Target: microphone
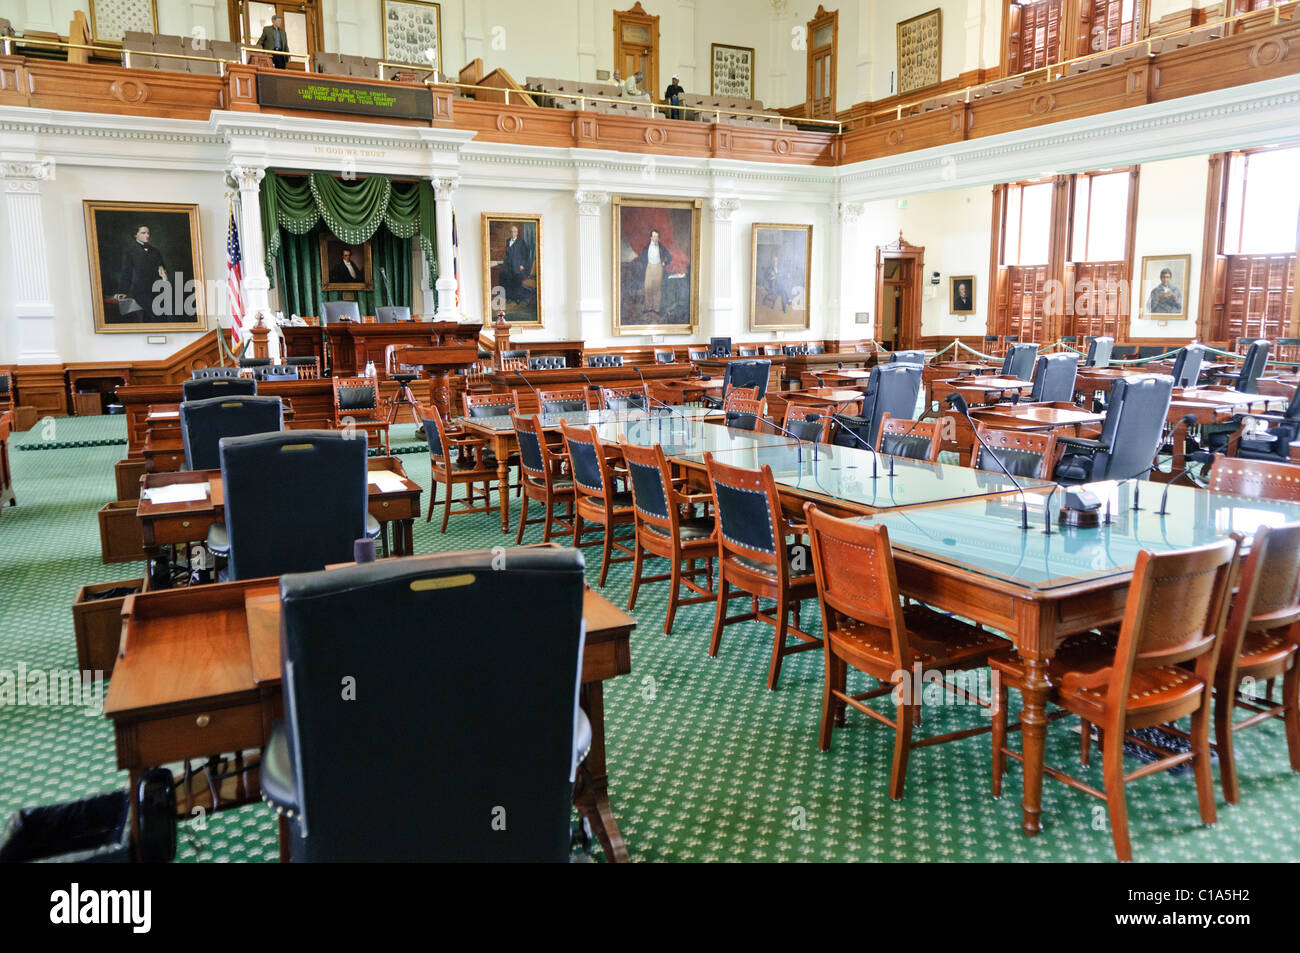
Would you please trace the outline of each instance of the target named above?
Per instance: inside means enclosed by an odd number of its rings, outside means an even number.
[[[1027,496],[1025,491],[1003,462],[984,441],[976,424],[970,416],[968,404],[964,398],[958,393],[953,393],[944,398],[945,402],[963,415],[971,427],[977,441],[983,449],[987,451],[1019,492],[1022,506],[1022,531],[1028,531],[1029,527],[1028,517]]]
[[[1154,460],[1151,464],[1129,476],[1117,481],[1117,487],[1131,480],[1135,481],[1135,487],[1134,500],[1131,509],[1135,511],[1142,509],[1139,504],[1140,500],[1140,478],[1158,467],[1158,462]],[[1187,414],[1178,420],[1186,427],[1196,423],[1198,418],[1193,414]],[[1168,482],[1171,484],[1186,472],[1187,466]],[[1168,486],[1162,498],[1162,510],[1163,512],[1168,491]],[[1107,521],[1109,524],[1109,499],[1107,499]],[[1188,454],[1182,454],[1185,458]]]
[[[389,306],[392,306],[392,296],[391,287],[387,276],[385,267],[381,266],[379,269],[380,274],[383,279],[386,293],[386,299]]]
[[[1186,464],[1180,472],[1167,482],[1165,489],[1162,495],[1160,508],[1157,514],[1163,516],[1167,515],[1167,500],[1170,488],[1176,481],[1189,473],[1192,463],[1201,461],[1195,460]],[[1193,413],[1180,418],[1180,423],[1184,424],[1185,428],[1195,423],[1197,419]],[[1208,463],[1213,464],[1215,454],[1210,451]],[[1185,459],[1191,454],[1183,454]]]
[[[639,377],[641,378],[646,398],[668,411],[672,415],[688,423],[694,422],[672,406],[667,404],[650,393],[649,389],[643,374],[638,366],[633,365],[633,369],[637,371]]]
[[[933,412],[928,410],[911,422],[911,426],[903,433],[898,435],[899,439],[904,439],[912,435],[917,425],[921,422],[929,418]],[[894,461],[897,455],[886,452],[885,456],[889,457],[890,465],[888,476],[892,477],[895,476]]]
[[[873,472],[871,477],[873,480],[878,479],[878,472],[877,461],[879,455],[878,451],[852,429],[851,425],[845,420],[844,415],[832,413],[831,417],[840,427],[839,432],[849,435],[873,455]]]
[[[540,418],[543,412],[542,403],[540,393],[537,389],[519,369],[514,369],[512,373],[519,377],[530,389],[533,393],[537,401],[537,414]]]

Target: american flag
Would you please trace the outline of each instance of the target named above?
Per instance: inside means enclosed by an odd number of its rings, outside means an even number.
[[[227,292],[231,322],[232,350],[237,347],[244,335],[244,304],[242,298],[242,283],[241,254],[238,230],[232,205],[230,211],[227,248]]]

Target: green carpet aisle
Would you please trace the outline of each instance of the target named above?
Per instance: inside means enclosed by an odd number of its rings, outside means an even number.
[[[771,631],[758,623],[728,627],[719,659],[706,658],[713,606],[680,608],[673,636],[662,635],[666,585],[643,586],[632,641],[633,673],[606,684],[611,795],[630,852],[635,861],[848,860],[1111,861],[1114,857],[1103,804],[1051,781],[1044,786],[1044,834],[1033,840],[1020,835],[1020,769],[1012,764],[1001,801],[989,797],[990,741],[987,735],[912,753],[905,800],[892,803],[886,794],[893,735],[854,712],[827,754],[816,749],[822,664],[820,652],[788,657],[778,692],[765,691]],[[112,465],[126,453],[122,417],[57,420],[54,449],[21,449],[42,442],[41,427],[16,438],[11,457],[19,505],[0,515],[0,671],[76,667],[70,604],[80,584],[138,577],[143,565],[102,565],[95,511],[114,496]],[[1300,819],[1300,776],[1289,771],[1282,724],[1275,722],[1237,737],[1243,803],[1228,807],[1217,789],[1220,823],[1210,830],[1200,825],[1191,773],[1143,778],[1129,786],[1130,822],[1138,861],[1295,860]],[[106,719],[73,708],[0,706],[0,816],[22,806],[76,798],[125,783],[125,773],[115,769],[112,732]],[[268,861],[278,857],[270,809],[255,805],[184,824],[180,841],[183,861]],[[439,520],[415,524],[416,553],[511,544],[495,514],[453,517],[447,536],[438,533]],[[922,735],[977,723],[985,717],[971,707],[929,707]],[[1049,729],[1049,762],[1077,771],[1077,736],[1058,722]],[[605,593],[617,604],[626,605],[631,563],[614,566]],[[402,457],[410,477],[429,489],[428,455],[410,452]],[[394,445],[412,444],[410,424],[395,429]],[[1086,777],[1101,786],[1100,756]]]

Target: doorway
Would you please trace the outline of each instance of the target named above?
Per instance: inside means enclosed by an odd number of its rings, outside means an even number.
[[[652,99],[657,99],[659,88],[658,63],[659,17],[647,14],[638,1],[630,11],[614,11],[614,65],[625,79],[640,71],[643,77],[641,88],[650,93]]]
[[[290,3],[283,0],[247,0],[249,2],[231,5],[231,36],[245,45],[256,45],[264,27],[270,24],[273,16],[282,16],[291,58],[286,67],[291,70],[306,70],[316,51],[323,47],[320,19],[318,15],[318,0],[296,0]]]
[[[924,247],[911,245],[905,241],[900,233],[898,241],[889,245],[877,247],[876,313],[876,339],[891,350],[907,350],[921,347],[921,305],[922,297],[920,284],[924,267]]]

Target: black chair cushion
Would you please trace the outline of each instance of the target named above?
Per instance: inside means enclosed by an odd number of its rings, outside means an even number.
[[[996,461],[999,460],[1014,477],[1033,478],[1042,462],[1042,455],[1032,451],[1004,448],[988,450],[981,448],[976,469],[992,472],[1002,472]],[[990,454],[997,459],[990,459]]]
[[[926,459],[930,450],[931,441],[929,437],[912,434],[885,434],[881,440],[881,452],[889,455],[898,456],[910,459]]]
[[[696,518],[679,521],[679,537],[682,542],[688,542],[706,539],[712,535],[715,524],[712,518]],[[662,538],[667,538],[666,534],[659,527],[648,524],[641,524],[644,530]]]
[[[776,579],[776,567],[747,557],[733,556],[734,562],[748,569],[771,577]],[[799,580],[814,575],[814,570],[809,561],[805,560],[793,565],[790,575],[791,580]]]
[[[338,406],[341,411],[364,410],[371,410],[376,408],[377,402],[377,389],[375,385],[366,384],[362,385],[354,385],[340,386],[338,390]]]

